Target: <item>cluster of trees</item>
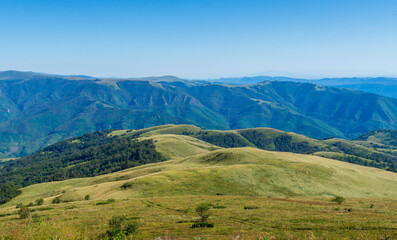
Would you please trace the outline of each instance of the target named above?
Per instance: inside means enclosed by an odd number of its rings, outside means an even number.
[[[0,187],[0,204],[3,204],[9,201],[13,198],[20,194],[21,194],[21,190],[19,190],[20,186],[18,186],[11,182],[6,182],[8,183],[1,184]]]
[[[341,142],[336,142],[331,145],[336,149],[333,151],[339,151],[352,156],[337,157],[337,160],[346,161],[352,163],[379,168],[385,169],[390,171],[397,172],[397,157],[389,154],[379,152],[371,151],[366,150],[362,148],[355,147],[350,144],[345,143]],[[365,161],[361,158],[369,159],[373,161]]]
[[[261,149],[268,150],[272,150],[286,152],[290,152],[306,154],[310,154],[320,150],[316,146],[312,146],[306,141],[301,141],[295,142],[290,135],[281,135],[272,137],[268,137],[265,133],[255,130],[244,130],[239,133],[257,147]]]
[[[380,168],[391,171],[397,172],[397,155],[389,154],[376,151],[366,150],[362,147],[351,143],[338,141],[331,144],[327,143],[328,147],[319,146],[303,140],[295,139],[290,135],[282,133],[269,135],[259,130],[253,129],[249,129],[245,130],[240,130],[238,134],[229,132],[207,131],[203,130],[196,132],[186,131],[181,134],[191,136],[218,146],[227,148],[251,146],[253,145],[261,149],[275,151],[290,152],[304,154],[310,154],[321,151],[328,152],[336,152],[343,153],[346,155],[333,155],[330,158],[366,166]],[[391,136],[396,132],[390,130],[387,133]],[[324,155],[326,157],[330,156]]]
[[[287,135],[282,135],[275,138],[274,143],[276,151],[290,152],[306,154],[310,154],[315,152],[319,150],[316,146],[312,146],[306,141],[293,142],[293,140],[291,136]]]
[[[202,130],[197,132],[185,131],[181,134],[186,135],[194,137],[204,141],[221,147],[228,148],[244,147],[249,146],[249,143],[242,138],[238,135],[234,133],[221,132],[211,131],[206,131]]]
[[[387,146],[397,147],[397,130],[387,129],[382,129],[380,130],[374,130],[360,136],[357,140],[361,140],[365,141],[368,140],[369,137],[374,136],[377,138],[377,134],[380,142],[380,143],[384,144]],[[385,147],[384,145],[382,146],[378,145],[378,147]]]
[[[273,143],[273,141],[264,133],[259,131],[253,130],[244,130],[240,131],[240,133],[242,136],[252,143],[257,147],[261,149],[268,150],[274,150]]]
[[[73,178],[86,177],[90,177],[113,172],[136,166],[166,160],[160,153],[156,151],[155,146],[152,140],[147,140],[139,141],[134,138],[137,136],[108,137],[109,131],[88,134],[85,134],[81,137],[60,142],[28,156],[11,162],[0,169],[0,203],[5,203],[20,193],[19,186],[27,186],[33,184],[52,181],[58,181]]]

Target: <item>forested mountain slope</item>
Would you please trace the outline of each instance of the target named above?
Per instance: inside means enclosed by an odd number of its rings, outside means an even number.
[[[259,76],[254,77],[230,78],[223,78],[215,80],[212,82],[235,84],[239,85],[250,84],[255,84],[260,82],[269,81],[284,81],[316,84],[335,87],[355,90],[367,92],[389,97],[397,98],[397,78],[387,77],[366,77],[344,78],[331,78],[315,79],[317,80],[299,78],[281,77]]]
[[[135,79],[99,79],[82,76],[58,76],[16,72],[1,72],[0,77],[0,157],[17,157],[26,155],[60,140],[81,135],[88,132],[110,129],[136,129],[171,123],[176,124],[193,124],[205,129],[217,129],[221,130],[260,127],[270,127],[303,134],[315,138],[333,137],[354,138],[373,129],[397,129],[397,100],[372,94],[305,83],[281,82],[273,81],[249,85],[235,86],[198,81],[181,80],[174,77]]]

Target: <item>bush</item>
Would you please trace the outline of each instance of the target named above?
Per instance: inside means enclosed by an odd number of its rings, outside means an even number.
[[[120,230],[121,232],[122,227],[122,223],[127,219],[123,216],[113,216],[109,221],[109,228],[112,230]]]
[[[345,200],[346,199],[340,196],[336,196],[332,201],[338,203],[338,204],[342,204]]]
[[[26,206],[22,206],[18,212],[19,216],[21,219],[25,219],[31,216],[31,210]]]
[[[210,214],[209,209],[210,211],[211,205],[206,203],[201,203],[203,204],[199,204],[196,208],[196,212],[199,216],[201,218],[201,222],[204,222],[209,218]]]
[[[61,203],[61,201],[60,197],[57,197],[53,199],[52,202],[53,204],[57,204]]]
[[[132,188],[132,183],[128,182],[124,183],[123,186],[122,184],[120,188],[125,190],[126,189]]]
[[[139,226],[138,222],[134,221],[130,221],[130,223],[129,221],[125,229],[125,230],[128,236],[128,234],[136,233],[138,231],[139,227]]]
[[[109,221],[109,229],[106,234],[111,239],[123,239],[130,234],[136,233],[138,230],[139,226],[138,222],[134,221],[127,221],[126,217],[124,216],[113,216]]]
[[[35,201],[35,202],[37,206],[39,206],[43,205],[44,201],[44,199],[42,198],[38,199]]]
[[[87,200],[89,200],[90,199],[90,195],[85,195],[84,199]]]

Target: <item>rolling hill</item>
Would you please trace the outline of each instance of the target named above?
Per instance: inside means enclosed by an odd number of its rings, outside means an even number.
[[[321,151],[331,154],[345,154],[332,145],[341,141],[359,152],[377,151],[364,140],[349,141],[341,139],[316,140],[297,134],[266,128],[221,131],[217,130],[203,130],[193,125],[165,125],[139,130],[110,130],[87,134],[57,143],[26,157],[6,163],[7,172],[0,171],[0,179],[8,181],[11,176],[25,186],[18,195],[0,207],[0,237],[19,239],[77,239],[86,238],[105,239],[109,220],[116,215],[139,222],[139,231],[130,237],[134,239],[148,239],[176,237],[180,239],[189,239],[194,236],[207,239],[230,239],[238,236],[244,239],[273,238],[325,239],[356,238],[376,239],[380,236],[394,237],[396,226],[395,217],[397,192],[395,188],[397,181],[397,173],[316,156]],[[205,203],[211,206],[209,222],[216,224],[214,228],[193,228],[192,224],[197,223],[196,205]],[[28,219],[18,219],[19,210],[15,206],[31,211]],[[342,196],[347,199],[342,205],[331,201],[335,196]],[[86,164],[93,167],[90,175],[80,169]],[[96,166],[103,166],[109,173],[97,170]],[[34,170],[34,175],[25,174],[25,170]],[[48,178],[52,176],[63,176],[61,179]],[[84,175],[58,174],[67,172]],[[262,150],[270,147],[274,151]],[[23,174],[26,178],[17,178]],[[34,202],[42,202],[40,206]],[[127,158],[133,155],[137,158]]]
[[[87,134],[57,143],[28,156],[5,163],[0,169],[1,202],[6,203],[19,194],[16,186],[30,187],[35,184],[57,181],[49,185],[60,186],[66,183],[60,180],[76,179],[69,182],[80,182],[82,177],[95,177],[99,175],[98,179],[115,179],[108,181],[115,182],[134,178],[153,179],[148,182],[131,182],[129,188],[138,187],[132,192],[138,196],[164,196],[195,193],[253,195],[263,196],[267,194],[278,196],[330,196],[340,194],[359,197],[371,196],[376,197],[387,197],[396,193],[394,187],[396,174],[336,161],[332,159],[396,171],[397,159],[395,155],[362,145],[364,141],[357,142],[339,139],[316,140],[294,133],[288,133],[273,129],[263,128],[223,131],[215,130],[203,130],[193,125],[165,125],[139,130],[109,130]],[[60,187],[44,187],[49,191]],[[99,187],[108,193],[112,192],[104,187]],[[375,185],[383,185],[377,191]],[[94,180],[96,184],[105,180]],[[106,180],[105,186],[112,186]],[[294,182],[293,187],[286,187]],[[90,185],[93,179],[88,178]],[[332,184],[334,191],[324,189],[331,189]],[[353,175],[352,169],[357,169]],[[314,190],[316,185],[320,190]],[[121,189],[114,189],[119,193]],[[85,187],[82,192],[88,191]],[[11,202],[18,201],[19,197]]]
[[[0,158],[25,156],[61,140],[100,130],[113,129],[137,129],[166,124],[193,124],[205,129],[217,129],[222,130],[261,127],[269,127],[302,134],[319,139],[327,137],[354,138],[373,129],[397,129],[397,99],[388,98],[372,94],[305,83],[272,81],[250,85],[235,86],[224,84],[214,84],[209,82],[183,80],[170,76],[155,78],[131,79],[101,79],[82,76],[67,76],[47,75],[24,72],[7,71],[0,74]]]

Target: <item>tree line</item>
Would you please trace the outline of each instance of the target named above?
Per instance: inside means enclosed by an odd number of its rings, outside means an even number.
[[[19,188],[38,183],[66,180],[71,178],[90,177],[109,173],[149,163],[164,161],[165,159],[160,153],[156,151],[153,140],[145,140],[139,141],[136,139],[137,135],[112,137],[109,136],[110,131],[102,131],[83,135],[82,137],[75,138],[57,143],[35,153],[17,160],[10,162],[0,169],[0,203],[5,203],[20,193]]]

